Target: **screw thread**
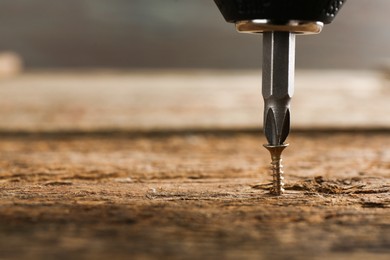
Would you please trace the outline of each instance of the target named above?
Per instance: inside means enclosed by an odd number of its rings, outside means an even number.
[[[271,193],[274,195],[279,195],[283,194],[284,190],[284,186],[283,179],[284,181],[283,172],[284,174],[283,169],[282,161],[281,157],[277,158],[278,157],[274,157],[272,158],[271,167],[273,179],[273,186],[271,190]]]
[[[273,185],[271,189],[271,194],[276,195],[278,196],[283,194],[284,190],[283,188],[284,184],[283,181],[284,179],[283,174],[284,174],[281,155],[283,151],[288,145],[289,144],[283,144],[281,145],[274,146],[270,145],[264,145],[265,148],[270,152],[272,160],[271,165],[272,174],[273,178]]]

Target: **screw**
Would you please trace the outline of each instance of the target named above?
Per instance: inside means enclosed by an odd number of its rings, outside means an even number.
[[[283,186],[284,185],[283,180],[283,170],[282,159],[281,155],[283,151],[288,145],[289,144],[276,145],[276,146],[267,144],[269,145],[264,145],[265,148],[270,152],[272,160],[271,164],[271,168],[273,177],[273,185],[270,192],[273,195],[279,196],[283,194],[284,191]]]

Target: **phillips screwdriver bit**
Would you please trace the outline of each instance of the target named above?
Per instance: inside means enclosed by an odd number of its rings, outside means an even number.
[[[275,146],[282,145],[288,136],[290,129],[290,103],[294,90],[294,75],[295,53],[295,34],[287,32],[265,32],[263,38],[263,68],[262,93],[264,100],[264,132],[269,144]]]
[[[274,195],[281,195],[283,191],[283,169],[281,156],[284,149],[289,145],[285,143],[290,131],[290,103],[294,90],[295,42],[295,36],[299,34],[313,34],[320,33],[324,24],[331,23],[346,0],[230,0],[214,0],[227,22],[235,23],[237,31],[248,33],[263,33],[263,62],[262,85],[262,93],[264,100],[264,133],[268,143],[263,146],[271,153],[272,163],[273,184],[270,192]]]

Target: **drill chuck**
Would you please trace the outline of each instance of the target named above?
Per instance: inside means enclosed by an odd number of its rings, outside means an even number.
[[[240,21],[260,19],[271,20],[276,23],[294,20],[303,21],[312,21],[321,22],[325,24],[331,23],[339,11],[346,1],[347,0],[214,0],[221,12],[227,22],[235,23]]]

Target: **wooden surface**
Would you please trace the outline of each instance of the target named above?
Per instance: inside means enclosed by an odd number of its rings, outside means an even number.
[[[24,74],[18,77],[7,78],[0,81],[0,130],[11,131],[82,131],[116,129],[123,130],[179,129],[196,128],[221,129],[260,128],[262,123],[261,74],[257,71],[168,71],[164,72],[120,71],[91,71],[89,72],[39,72]],[[383,75],[377,72],[363,71],[297,71],[295,93],[292,103],[292,123],[294,128],[390,128],[390,85]]]
[[[260,130],[261,107],[258,75],[252,72],[210,72],[122,73],[104,72],[47,74],[40,72],[2,79],[0,86],[0,216],[0,259],[288,259],[389,259],[390,253],[390,125],[387,81],[375,73],[299,72],[293,116],[296,131],[288,140],[291,145],[284,154],[286,194],[279,198],[268,195],[267,184],[269,180],[269,155],[262,145],[265,139]]]
[[[293,145],[285,152],[286,194],[281,197],[273,197],[260,185],[270,180],[268,170],[269,156],[261,146],[261,138],[256,134],[233,133],[193,134],[184,132],[173,134],[147,135],[143,134],[101,135],[80,136],[74,135],[44,135],[38,136],[16,135],[1,138],[0,181],[0,259],[11,259],[195,259],[388,259],[390,244],[390,135],[386,133],[319,133],[307,132],[291,136],[290,141]]]

